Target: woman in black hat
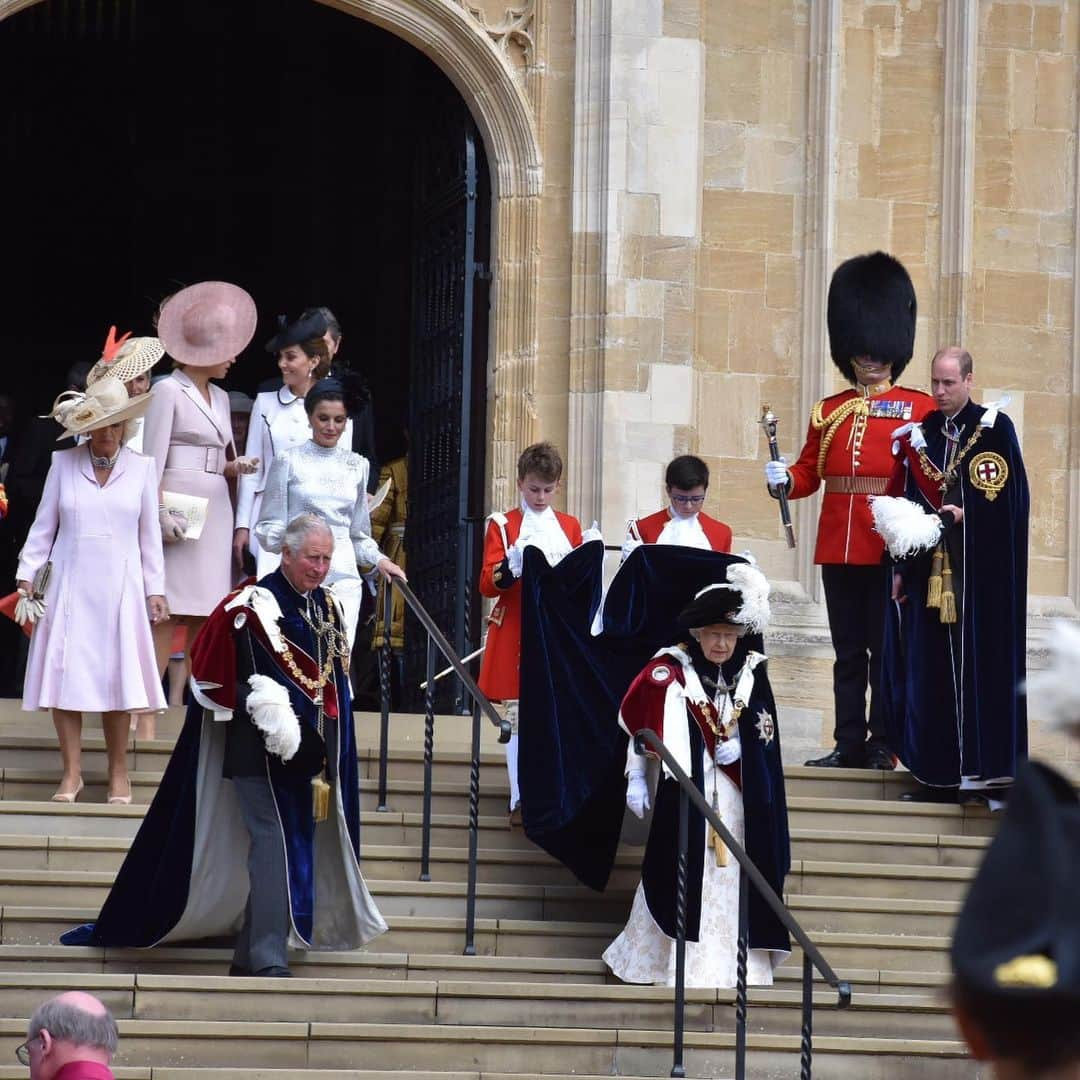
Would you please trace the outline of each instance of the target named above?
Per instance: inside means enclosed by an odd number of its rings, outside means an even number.
[[[627,757],[627,806],[642,818],[656,796],[641,878],[626,928],[604,953],[605,963],[626,983],[674,984],[679,783],[664,772],[654,755],[640,756],[634,750],[633,735],[646,728],[654,730],[779,895],[790,863],[786,805],[775,707],[759,636],[769,618],[767,579],[750,563],[736,562],[727,567],[727,580],[704,588],[678,616],[689,640],[660,650],[633,682],[621,705],[619,723],[631,736]],[[727,987],[735,986],[740,866],[691,805],[688,862],[686,986]],[[790,953],[788,933],[753,888],[749,894],[748,983],[771,986],[773,968]]]
[[[255,473],[241,477],[238,483],[235,527],[233,548],[237,562],[242,564],[245,551],[249,549],[257,561],[257,577],[262,577],[277,567],[279,555],[261,549],[251,531],[261,516],[261,505],[271,464],[276,454],[305,443],[312,436],[303,399],[315,384],[330,371],[330,351],[325,339],[327,328],[326,316],[317,310],[289,323],[286,316],[278,316],[279,330],[266,344],[266,351],[275,354],[283,383],[278,389],[258,393],[251,411],[245,452],[245,456],[257,458],[261,464]],[[352,440],[352,421],[347,420],[342,445],[349,446]]]

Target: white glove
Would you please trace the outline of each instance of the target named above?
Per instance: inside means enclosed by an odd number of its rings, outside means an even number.
[[[523,549],[517,541],[507,549],[507,558],[510,571],[514,578],[520,578],[522,573],[523,563]]]
[[[644,773],[640,771],[633,771],[628,776],[626,803],[627,807],[637,818],[642,819],[645,813],[651,806],[648,787]]]
[[[912,448],[917,451],[926,447],[926,440],[920,424],[909,422],[896,429],[891,434],[891,438],[896,441],[905,436],[909,436],[909,440]]]
[[[621,556],[622,560],[628,558],[631,553],[639,547],[643,545],[643,540],[631,536],[627,536],[622,545],[621,550]]]
[[[185,539],[188,522],[184,514],[170,511],[163,504],[159,509],[159,521],[161,529],[163,543],[174,543]]]
[[[726,741],[718,741],[715,748],[714,759],[717,766],[731,765],[741,757],[741,740],[737,736]]]
[[[35,598],[20,588],[18,592],[19,598],[16,603],[15,612],[15,620],[21,627],[27,623],[33,625],[45,614],[46,606],[44,599]]]
[[[582,532],[582,544],[597,540],[603,540],[602,534],[598,526],[598,523],[594,520],[591,526]]]
[[[234,462],[237,475],[252,474],[258,470],[260,459],[256,457],[238,456]]]
[[[767,461],[765,467],[765,473],[767,482],[770,487],[777,488],[783,488],[787,486],[790,479],[785,458],[781,457],[780,459]]]

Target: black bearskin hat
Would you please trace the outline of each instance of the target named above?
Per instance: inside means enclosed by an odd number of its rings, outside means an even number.
[[[916,325],[917,303],[912,281],[903,265],[889,254],[878,251],[849,259],[836,268],[830,284],[827,306],[827,318],[832,360],[847,380],[854,384],[856,380],[852,364],[853,358],[870,355],[891,365],[893,380],[897,379],[910,361],[913,351]]]

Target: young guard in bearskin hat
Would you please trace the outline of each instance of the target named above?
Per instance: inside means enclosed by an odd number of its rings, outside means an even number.
[[[892,432],[904,422],[917,422],[935,407],[931,396],[896,384],[913,353],[917,304],[910,277],[900,262],[881,251],[848,259],[834,273],[828,294],[828,328],[833,362],[854,387],[821,400],[812,411],[806,441],[797,461],[789,467],[784,459],[766,464],[766,476],[772,495],[785,488],[790,499],[804,498],[825,486],[814,558],[821,568],[834,653],[835,749],[806,765],[892,769],[896,762],[887,745],[879,690],[883,625],[890,581],[881,537],[874,531],[868,498],[886,493],[892,469]],[[868,681],[871,688],[869,721],[865,704]]]

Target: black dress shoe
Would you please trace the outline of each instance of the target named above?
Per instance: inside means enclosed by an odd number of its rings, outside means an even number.
[[[891,771],[896,768],[896,758],[888,748],[882,745],[870,745],[867,750],[866,757],[866,767],[872,769]]]
[[[946,787],[942,788],[923,787],[917,790],[902,792],[899,797],[901,801],[919,803],[930,803],[953,804],[958,803],[958,789]]]
[[[252,974],[249,968],[235,963],[232,963],[227,974],[232,977],[247,977]]]
[[[293,977],[291,971],[287,967],[277,966],[269,966],[257,970],[251,973],[254,977]]]
[[[810,767],[835,768],[860,768],[865,767],[865,755],[844,753],[836,747],[833,751],[819,758],[807,760],[804,764]]]

